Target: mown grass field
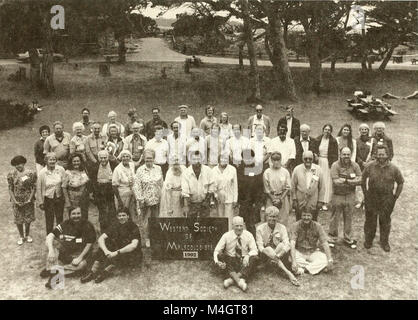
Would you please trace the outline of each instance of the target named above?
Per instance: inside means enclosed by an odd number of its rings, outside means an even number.
[[[7,77],[16,67],[2,67],[0,74],[0,97],[29,102],[36,97],[44,107],[32,123],[6,131],[0,131],[0,253],[0,298],[7,299],[255,299],[417,299],[417,188],[418,177],[416,161],[418,155],[417,100],[392,100],[394,108],[400,114],[387,124],[387,134],[393,138],[395,152],[394,163],[400,167],[406,180],[404,190],[396,205],[393,215],[391,239],[392,251],[387,255],[377,244],[368,252],[362,247],[364,214],[360,209],[355,215],[353,231],[360,244],[357,252],[338,245],[334,251],[335,268],[332,273],[315,276],[304,275],[301,279],[301,287],[297,288],[275,274],[259,272],[250,283],[248,293],[243,293],[236,288],[223,289],[221,279],[212,273],[209,263],[192,261],[154,261],[150,270],[130,270],[99,285],[92,283],[81,285],[77,279],[67,279],[64,290],[48,291],[38,273],[43,268],[46,252],[44,246],[45,227],[42,212],[37,210],[37,219],[32,228],[33,244],[25,244],[19,248],[16,242],[18,234],[14,224],[7,190],[6,173],[11,170],[10,159],[18,153],[28,157],[27,167],[34,169],[33,144],[38,138],[38,127],[62,119],[67,131],[71,131],[72,122],[80,119],[80,110],[88,106],[93,120],[105,121],[109,110],[116,110],[124,123],[128,108],[135,106],[142,117],[149,121],[152,106],[161,106],[163,120],[170,121],[176,117],[178,104],[189,104],[197,122],[204,116],[204,106],[209,103],[215,105],[217,114],[223,111],[229,112],[232,123],[245,122],[253,111],[244,99],[248,96],[247,70],[241,71],[232,66],[213,65],[199,69],[193,69],[190,75],[183,74],[183,64],[167,63],[129,63],[124,66],[112,65],[112,77],[99,78],[97,64],[85,64],[77,71],[70,65],[60,64],[55,67],[56,95],[46,98],[31,92],[27,84],[7,82]],[[337,70],[336,74],[324,73],[324,82],[331,92],[318,96],[308,93],[309,80],[308,69],[294,69],[294,74],[300,99],[295,108],[296,118],[311,125],[313,137],[319,135],[323,123],[332,122],[336,132],[345,121],[351,123],[356,133],[360,122],[347,112],[345,99],[351,97],[355,88],[369,88],[376,97],[388,91],[399,96],[408,95],[417,89],[418,72],[390,71],[383,74],[373,73],[361,78],[358,70]],[[284,106],[289,102],[280,98],[273,83],[270,68],[262,69],[261,79],[265,113],[274,119],[274,136],[278,120],[284,113]],[[357,265],[363,266],[365,271],[364,289],[351,289],[350,282],[352,277],[351,268]],[[327,232],[330,212],[320,214],[320,220]],[[97,209],[91,204],[90,217],[97,226]],[[168,79],[160,79],[160,69],[167,66]]]

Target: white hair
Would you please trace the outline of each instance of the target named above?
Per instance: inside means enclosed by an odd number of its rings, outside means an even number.
[[[310,126],[306,124],[302,124],[300,127],[300,130],[306,129],[306,130],[310,131]]]
[[[377,128],[381,128],[385,129],[385,125],[384,123],[379,121],[380,122],[375,122],[373,125],[373,129],[376,130]]]
[[[74,133],[76,129],[81,128],[83,130],[85,129],[84,125],[80,122],[74,122],[72,128],[72,129]]]
[[[244,223],[244,219],[240,216],[236,216],[234,217],[233,217],[232,221],[232,225],[238,224],[242,224]]]

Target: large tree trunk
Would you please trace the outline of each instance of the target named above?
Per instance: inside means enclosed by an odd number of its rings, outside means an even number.
[[[54,62],[53,55],[52,38],[51,31],[48,25],[45,26],[49,29],[46,32],[45,46],[42,60],[41,77],[41,81],[43,89],[45,90],[47,95],[49,95],[55,91],[54,82]]]
[[[312,83],[312,90],[319,94],[323,85],[322,80],[322,65],[320,56],[319,39],[317,39],[317,36],[312,35],[309,37],[310,49],[308,53]]]
[[[39,55],[37,50],[34,47],[29,49],[30,70],[30,76],[31,88],[34,89],[39,89],[40,87],[40,63],[41,63]]]
[[[287,51],[283,35],[283,28],[282,23],[279,18],[277,10],[268,10],[268,22],[269,20],[268,29],[268,39],[266,43],[269,48],[269,42],[273,49],[268,51],[270,59],[272,63],[275,76],[279,83],[281,83],[283,87],[285,96],[292,100],[297,100],[297,97],[292,75],[289,65],[287,55]]]
[[[243,48],[244,44],[241,44],[238,46],[239,50],[238,56],[239,62],[239,68],[242,69],[243,69],[244,66],[243,61]]]
[[[367,42],[365,34],[365,28],[362,28],[362,37],[361,56],[361,64],[362,72],[367,71]]]
[[[122,64],[126,63],[126,50],[127,52],[125,45],[125,37],[124,35],[120,35],[117,37],[118,45],[118,56],[119,54],[118,62]]]
[[[260,85],[259,74],[258,70],[256,53],[254,43],[252,32],[250,17],[249,13],[248,0],[241,0],[242,11],[243,15],[243,24],[244,32],[246,40],[247,47],[250,64],[250,75],[252,87],[252,91],[251,96],[246,101],[256,102],[261,100]]]
[[[392,44],[383,60],[379,67],[379,71],[384,71],[387,65],[391,58],[395,48],[397,47],[397,44]]]

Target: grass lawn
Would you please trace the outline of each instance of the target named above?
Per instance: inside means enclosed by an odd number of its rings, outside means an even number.
[[[192,261],[153,261],[152,268],[146,272],[139,269],[130,270],[99,285],[92,283],[81,285],[77,279],[67,279],[64,290],[48,291],[38,274],[44,265],[46,251],[44,247],[45,231],[44,218],[41,211],[36,212],[36,221],[32,226],[34,244],[16,245],[18,233],[14,224],[7,189],[6,174],[10,169],[10,159],[18,153],[28,157],[27,167],[34,170],[33,144],[38,138],[38,127],[62,119],[67,132],[71,131],[72,123],[81,118],[80,112],[83,107],[88,107],[94,120],[105,121],[110,110],[116,110],[125,123],[127,110],[134,105],[144,119],[149,120],[152,106],[161,106],[163,119],[170,122],[176,116],[178,104],[189,104],[197,122],[204,116],[204,104],[215,104],[218,114],[222,111],[228,112],[233,123],[246,121],[253,111],[245,101],[248,94],[246,76],[248,71],[240,71],[234,67],[213,65],[199,69],[193,69],[190,75],[183,74],[183,64],[167,63],[130,63],[124,66],[111,65],[112,77],[99,78],[97,64],[82,64],[80,70],[75,70],[69,65],[57,64],[55,70],[56,95],[46,98],[30,92],[27,84],[7,82],[7,76],[17,68],[12,66],[0,68],[0,97],[29,102],[36,97],[45,108],[33,122],[17,128],[0,132],[0,226],[0,298],[7,299],[375,299],[417,299],[417,226],[416,219],[418,175],[416,161],[418,155],[417,100],[393,100],[394,109],[400,114],[387,124],[387,134],[393,138],[395,154],[393,162],[400,167],[406,180],[404,190],[394,210],[391,237],[392,250],[390,254],[384,253],[375,240],[375,246],[367,252],[362,246],[364,214],[361,210],[356,211],[352,229],[360,244],[357,252],[339,245],[333,250],[335,265],[333,273],[301,277],[301,287],[297,288],[275,274],[259,272],[250,283],[248,293],[243,293],[234,287],[224,291],[220,278],[212,272],[209,263]],[[331,122],[336,132],[345,121],[351,123],[356,134],[360,123],[347,110],[345,101],[357,87],[369,89],[376,97],[388,91],[401,96],[410,94],[417,89],[418,72],[390,71],[383,74],[373,73],[364,78],[359,77],[359,70],[337,70],[336,74],[324,73],[324,80],[330,92],[319,97],[308,92],[308,69],[294,69],[294,75],[300,97],[294,116],[311,125],[313,137],[319,135],[323,124]],[[274,87],[270,70],[266,68],[261,72],[262,94],[265,101],[265,113],[274,119],[274,136],[278,120],[284,113],[283,105],[289,103],[280,98]],[[351,289],[350,282],[352,277],[351,268],[357,265],[363,266],[365,271],[364,289]],[[320,214],[320,221],[327,232],[330,212]],[[97,209],[91,204],[90,216],[97,227]],[[168,79],[160,79],[161,66],[167,67]]]

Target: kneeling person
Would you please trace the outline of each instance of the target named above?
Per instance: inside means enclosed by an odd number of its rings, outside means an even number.
[[[214,261],[217,266],[227,274],[227,278],[224,282],[224,287],[227,288],[235,283],[240,288],[244,291],[246,291],[247,287],[246,281],[251,274],[258,258],[257,256],[258,252],[254,237],[250,232],[244,229],[244,222],[243,218],[239,216],[235,216],[232,220],[232,226],[233,230],[226,232],[219,241],[214,251]]]
[[[59,264],[64,270],[64,275],[66,276],[78,274],[87,267],[87,259],[91,253],[92,247],[96,239],[96,235],[94,227],[89,221],[81,218],[81,207],[74,207],[69,209],[69,219],[61,223],[54,228],[52,232],[47,235],[46,240],[46,244],[48,249],[47,266],[41,273],[41,277],[50,277],[45,286],[52,289],[52,283],[55,273],[54,268],[56,272]]]
[[[128,210],[126,209],[118,212],[117,218],[118,222],[106,230],[98,239],[99,248],[94,257],[94,262],[90,271],[81,280],[82,284],[88,282],[94,279],[96,283],[100,283],[109,276],[111,271],[117,266],[134,266],[140,264],[141,256],[141,251],[140,246],[138,246],[140,239],[140,233],[137,225],[129,219]]]
[[[256,241],[260,256],[261,261],[269,263],[285,273],[293,285],[299,286],[299,282],[289,269],[291,269],[290,256],[290,245],[287,231],[285,226],[279,223],[278,224],[279,209],[273,206],[271,206],[266,209],[267,221],[258,226],[256,230]]]

